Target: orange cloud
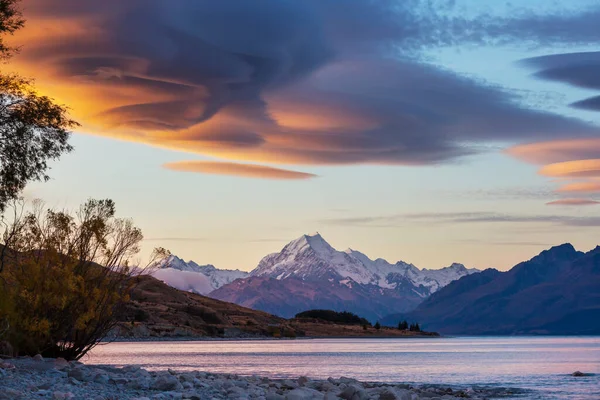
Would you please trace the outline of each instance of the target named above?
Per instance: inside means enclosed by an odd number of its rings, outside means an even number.
[[[579,178],[600,177],[600,159],[589,159],[585,160],[580,160],[556,163],[547,165],[543,167],[539,170],[539,174],[544,176],[560,178]]]
[[[555,163],[576,160],[600,158],[600,138],[583,138],[579,139],[558,140],[526,144],[514,146],[506,150],[507,153],[523,161],[536,164],[542,164]]]
[[[568,192],[583,193],[596,193],[600,192],[600,182],[576,182],[574,183],[566,184],[557,189],[556,191],[562,193]]]
[[[225,162],[201,161],[182,161],[164,164],[163,167],[171,170],[207,174],[235,176],[242,177],[266,179],[287,180],[303,180],[316,177],[316,175],[308,173],[289,170],[260,165]]]
[[[600,203],[599,201],[597,201],[589,199],[571,198],[566,198],[568,199],[562,199],[546,203],[546,205],[552,205],[573,206],[597,205]]]
[[[38,90],[71,107],[73,117],[83,125],[81,131],[238,162],[298,165],[336,165],[359,164],[419,165],[443,163],[481,151],[481,144],[553,137],[583,136],[598,133],[598,128],[571,118],[519,107],[511,94],[412,58],[392,57],[381,49],[402,48],[402,43],[427,40],[423,30],[409,40],[404,29],[396,30],[397,21],[422,21],[422,15],[413,15],[412,7],[389,2],[354,2],[352,7],[333,9],[320,0],[286,2],[267,0],[256,3],[244,1],[177,2],[176,8],[171,0],[114,0],[92,1],[70,0],[23,0],[28,25],[13,38],[24,49],[7,67],[26,76],[35,77]],[[369,19],[367,24],[356,24],[357,17]]]

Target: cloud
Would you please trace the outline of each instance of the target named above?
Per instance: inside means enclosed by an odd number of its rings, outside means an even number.
[[[434,9],[427,1],[409,0],[345,0],[343,6],[336,0],[263,0],[259,1],[159,0],[106,0],[100,3],[66,0],[26,0],[30,30],[23,38],[23,51],[15,65],[22,72],[37,75],[39,87],[73,107],[74,116],[82,122],[86,131],[233,161],[312,165],[373,164],[414,165],[447,163],[469,155],[486,151],[489,143],[508,143],[599,134],[599,128],[575,119],[522,107],[517,95],[418,60],[420,49],[474,40],[490,21],[471,21],[447,16],[453,2],[441,2]],[[65,27],[56,30],[48,20]]]
[[[534,76],[542,79],[556,81],[568,84],[580,88],[594,90],[600,90],[600,52],[580,52],[576,53],[555,54],[523,60],[524,64],[540,69]],[[600,97],[599,95],[570,104],[575,108],[593,111],[600,111]],[[600,12],[596,15],[600,18]],[[599,33],[600,29],[596,29]]]
[[[543,167],[539,170],[539,174],[544,176],[560,178],[587,178],[600,177],[600,159],[589,159],[585,160],[580,160],[558,163],[550,164]]]
[[[407,221],[420,222],[430,224],[468,224],[491,223],[525,223],[529,224],[534,223],[558,225],[576,227],[600,227],[600,217],[581,217],[554,215],[547,215],[509,214],[490,212],[446,212],[436,213],[427,213],[401,214],[376,216],[341,218],[334,218],[321,221],[321,223],[326,224],[361,227],[369,227],[392,228],[405,225]]]
[[[538,164],[543,164],[590,159],[600,159],[600,138],[580,138],[574,139],[548,141],[518,145],[507,149],[507,153],[523,161]]]
[[[562,186],[557,189],[556,192],[563,193],[600,193],[600,182],[577,182],[573,183],[570,183]]]
[[[224,162],[202,161],[182,161],[164,164],[163,167],[174,171],[192,172],[196,173],[254,178],[286,180],[302,180],[316,177],[316,175],[308,173],[294,171],[259,165]]]
[[[567,198],[565,199],[561,199],[553,201],[546,203],[546,205],[572,206],[598,205],[600,202],[593,200],[589,199],[571,198]]]

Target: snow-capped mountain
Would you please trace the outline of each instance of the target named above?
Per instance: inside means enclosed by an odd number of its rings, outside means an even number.
[[[372,260],[363,253],[350,249],[343,252],[336,250],[324,240],[320,234],[304,235],[285,246],[280,252],[265,256],[248,277],[223,286],[209,294],[213,297],[287,317],[310,308],[323,308],[352,311],[371,319],[376,319],[393,312],[405,312],[413,309],[430,295],[451,282],[465,276],[479,271],[475,269],[467,269],[461,264],[455,264],[439,270],[421,270],[413,265],[402,261],[392,264],[383,259]]]
[[[311,235],[304,235],[285,246],[281,252],[268,255],[262,259],[256,269],[251,272],[250,276],[257,276],[274,278],[280,280],[293,277],[305,280],[327,278],[349,280],[358,284],[373,285],[388,289],[397,288],[399,279],[408,279],[416,287],[422,286],[427,289],[427,296],[455,280],[475,272],[480,272],[476,269],[468,269],[461,264],[455,263],[448,267],[437,270],[419,269],[413,265],[400,261],[394,264],[380,258],[373,260],[361,252],[350,249],[343,252],[337,251],[324,240],[319,233]]]
[[[158,262],[151,269],[151,274],[158,279],[162,280],[167,284],[178,289],[205,295],[217,289],[238,279],[247,277],[249,273],[238,270],[224,270],[218,269],[212,265],[200,265],[193,261],[186,262],[177,256],[172,255]]]

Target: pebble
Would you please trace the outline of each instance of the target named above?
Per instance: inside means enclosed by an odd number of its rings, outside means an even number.
[[[433,399],[454,400],[467,398],[480,399],[491,397],[491,393],[479,388],[457,391],[440,387],[414,387],[404,384],[363,383],[347,377],[319,380],[304,376],[293,379],[280,380],[254,376],[244,377],[232,374],[216,374],[204,372],[179,371],[171,369],[164,371],[148,371],[136,366],[120,368],[86,365],[79,362],[67,362],[61,359],[44,359],[38,356],[31,358],[20,358],[3,361],[0,367],[0,400],[28,399],[77,400],[215,400],[238,399],[277,400],[427,400]],[[494,394],[499,395],[496,388]]]

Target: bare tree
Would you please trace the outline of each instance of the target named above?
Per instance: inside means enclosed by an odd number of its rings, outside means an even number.
[[[19,354],[41,354],[51,357],[63,357],[67,359],[79,359],[102,340],[117,324],[116,311],[129,300],[129,293],[146,268],[133,260],[139,251],[142,233],[130,220],[115,218],[115,204],[110,200],[89,200],[75,213],[47,209],[38,201],[29,212],[15,212],[13,221],[5,222],[2,261],[6,268],[0,300],[4,307],[10,324],[8,339]],[[167,254],[165,249],[156,249],[148,265]]]

